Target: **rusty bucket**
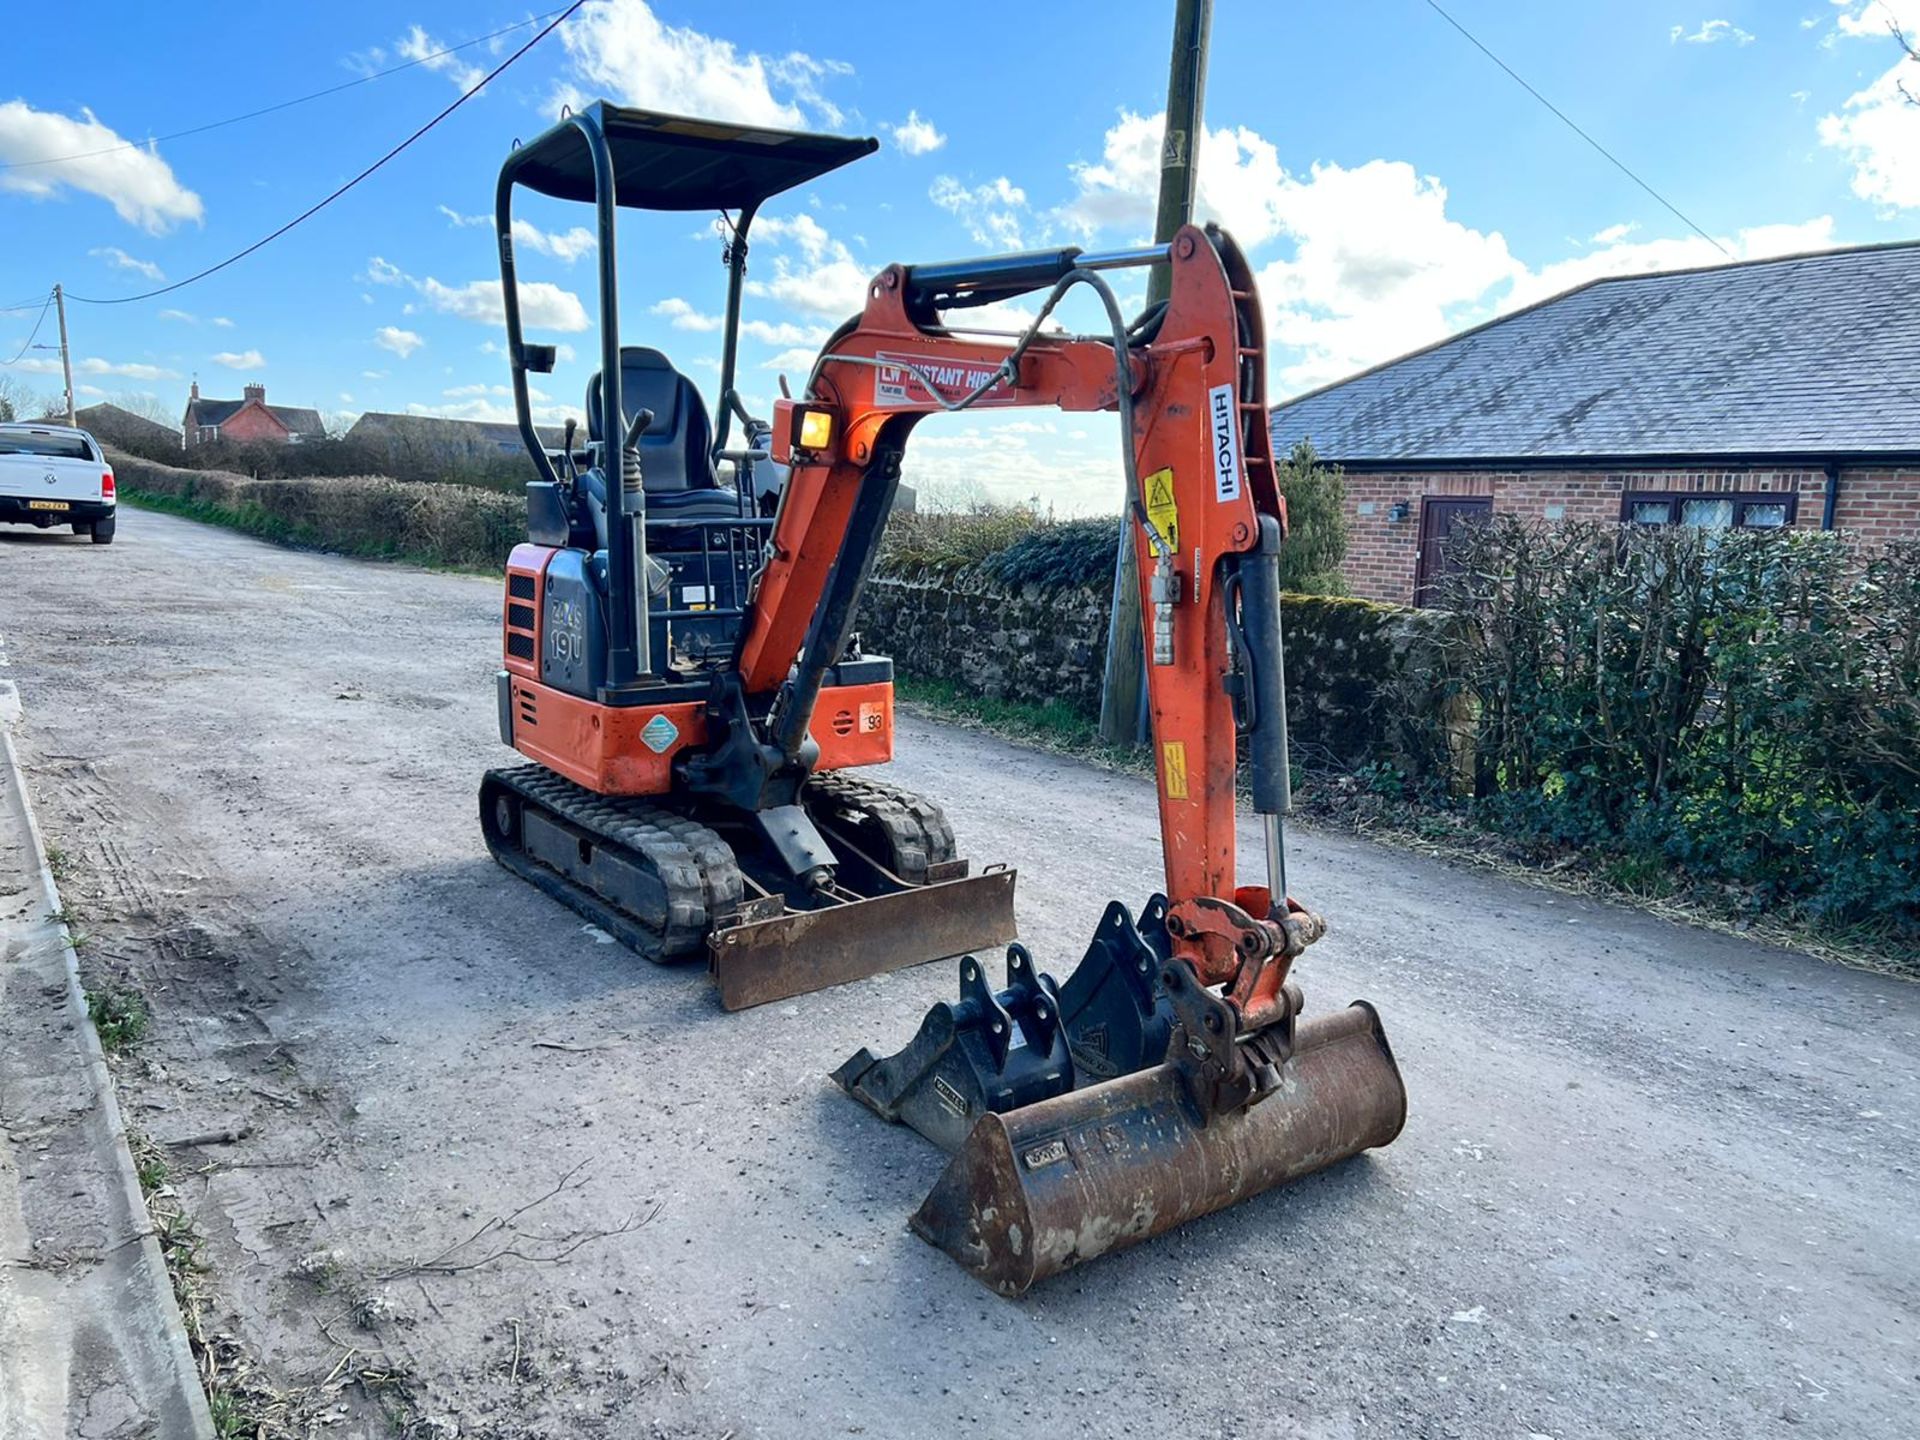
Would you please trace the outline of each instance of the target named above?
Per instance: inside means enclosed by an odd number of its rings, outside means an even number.
[[[1165,1064],[1002,1114],[983,1114],[911,1222],[912,1228],[1002,1295],[1018,1296],[1040,1280],[1394,1140],[1407,1114],[1405,1088],[1374,1007],[1358,1001],[1346,1009],[1300,1023],[1278,1089],[1254,1106],[1210,1116],[1195,1109],[1176,1070]]]

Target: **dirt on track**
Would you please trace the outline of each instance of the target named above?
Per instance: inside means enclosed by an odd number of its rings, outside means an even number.
[[[149,996],[154,1024],[118,1074],[129,1117],[162,1145],[236,1128],[244,1139],[169,1148],[174,1189],[205,1235],[212,1316],[305,1411],[342,1407],[331,1434],[433,1433],[467,1436],[1119,1436],[1910,1436],[1920,1392],[1920,988],[1339,837],[1297,835],[1289,873],[1334,929],[1297,967],[1312,1011],[1364,996],[1380,1006],[1411,1091],[1411,1121],[1395,1146],[1050,1282],[1018,1304],[997,1300],[904,1228],[943,1157],[833,1091],[825,1074],[860,1044],[894,1048],[956,980],[943,964],[728,1016],[698,968],[649,968],[486,859],[472,809],[479,772],[510,757],[494,740],[498,591],[490,581],[292,553],[176,519],[128,511],[111,549],[46,535],[0,535],[0,626],[27,712],[20,739],[43,825],[74,866],[66,887],[94,974],[130,976]],[[1148,784],[905,716],[892,778],[946,803],[967,854],[1018,865],[1021,931],[1045,970],[1068,972],[1108,899],[1143,900],[1159,883],[1159,838]],[[560,1191],[421,1274],[417,1265],[561,1185]]]

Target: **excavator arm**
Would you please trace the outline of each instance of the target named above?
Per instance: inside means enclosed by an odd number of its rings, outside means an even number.
[[[1136,550],[1166,888],[1136,915],[1111,903],[1083,959],[1063,985],[1038,972],[1022,945],[1008,949],[1006,989],[994,991],[977,956],[962,957],[960,1001],[934,1006],[907,1047],[886,1058],[862,1048],[833,1077],[854,1098],[932,1139],[954,1157],[911,1224],[1002,1294],[1393,1138],[1404,1120],[1405,1092],[1375,1012],[1364,1004],[1298,1024],[1303,998],[1288,969],[1325,925],[1286,895],[1280,818],[1289,807],[1278,561],[1287,523],[1265,421],[1265,342],[1255,285],[1243,255],[1225,233],[1186,226],[1168,246],[1104,257],[1065,251],[935,267],[890,267],[871,283],[864,312],[829,341],[802,396],[776,405],[774,451],[793,467],[739,658],[747,692],[768,697],[772,749],[797,753],[821,676],[846,643],[913,427],[934,412],[1040,406],[1121,414],[1129,537]],[[1069,286],[1095,287],[1112,321],[1112,339],[1043,333],[1037,321],[1010,350],[939,323],[939,311],[1047,289],[1042,321]],[[1126,329],[1101,270],[1157,262],[1172,267],[1168,305]],[[1238,750],[1246,747],[1250,799],[1263,825],[1266,873],[1250,884],[1237,871]]]
[[[1137,550],[1172,948],[1205,986],[1223,986],[1244,1030],[1283,1018],[1286,966],[1319,925],[1284,901],[1277,825],[1285,804],[1284,722],[1275,564],[1286,523],[1266,426],[1263,326],[1246,261],[1227,235],[1187,226],[1166,246],[1116,257],[1136,265],[1165,254],[1171,265],[1171,298],[1149,335],[1117,350],[1111,341],[1038,332],[1014,351],[923,322],[937,299],[1096,274],[1104,259],[1067,251],[991,260],[977,278],[961,266],[887,268],[871,282],[864,312],[828,342],[802,398],[776,404],[774,455],[792,468],[742,647],[739,669],[749,695],[773,694],[773,741],[804,735],[819,680],[845,643],[913,429],[925,416],[959,408],[1121,411],[1126,423],[1129,531]],[[1253,755],[1255,805],[1273,831],[1264,883],[1241,884],[1236,872],[1236,743],[1245,738]]]

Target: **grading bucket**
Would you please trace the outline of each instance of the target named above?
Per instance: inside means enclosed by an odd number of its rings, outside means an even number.
[[[1405,1123],[1406,1093],[1377,1014],[1369,1003],[1357,1002],[1345,1010],[1299,1023],[1277,1090],[1249,1108],[1209,1116],[1194,1106],[1175,1067],[1165,1064],[1002,1114],[983,1114],[911,1222],[912,1228],[1002,1295],[1018,1296],[1040,1280],[1393,1140]]]

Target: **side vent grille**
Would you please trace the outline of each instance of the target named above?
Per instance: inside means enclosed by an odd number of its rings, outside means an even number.
[[[515,687],[518,704],[518,713],[517,724],[526,727],[535,727],[538,723],[536,697],[533,692]]]
[[[834,714],[831,721],[831,729],[836,736],[844,737],[853,734],[855,729],[855,718],[852,711],[848,709],[841,709]]]
[[[507,660],[535,664],[538,654],[537,580],[534,575],[509,571],[507,578],[508,596],[505,608],[504,650]]]

